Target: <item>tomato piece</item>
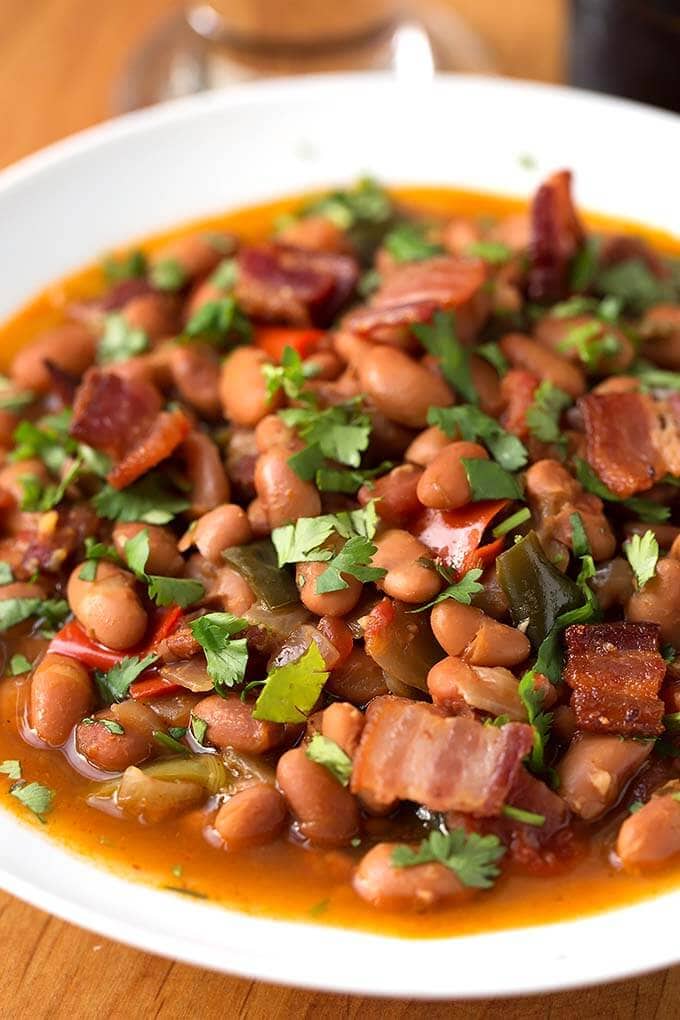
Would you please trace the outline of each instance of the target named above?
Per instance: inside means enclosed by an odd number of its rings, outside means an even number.
[[[505,543],[504,537],[500,537],[492,542],[479,547],[470,553],[463,562],[460,572],[462,574],[473,568],[480,568],[484,570],[493,563],[498,555],[503,551]]]
[[[442,511],[429,508],[424,511],[414,524],[412,531],[415,536],[426,545],[434,555],[440,557],[461,574],[472,565],[479,565],[490,561],[502,550],[503,542],[495,552],[496,542],[479,549],[484,532],[494,518],[509,505],[509,500],[487,500],[475,502],[454,510]],[[480,556],[481,564],[472,563],[472,558],[475,553]]]
[[[280,362],[286,345],[296,351],[303,360],[315,352],[318,348],[320,340],[324,335],[324,331],[316,328],[293,328],[278,326],[260,326],[255,329],[254,338],[254,345],[262,350],[275,362]]]

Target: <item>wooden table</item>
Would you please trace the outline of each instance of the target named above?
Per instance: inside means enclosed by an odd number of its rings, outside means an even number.
[[[613,1017],[622,1020],[678,1017],[680,992],[680,968],[604,987],[535,998],[471,1003],[413,1004],[302,992],[222,976],[144,954],[82,931],[0,893],[0,955],[3,976],[0,988],[1,1020],[105,1017],[109,1020],[160,1017],[166,1020],[198,1016],[205,1020],[239,1017],[362,1017],[456,1018],[491,1017],[501,1012],[506,1019]],[[108,116],[113,86],[133,45],[172,4],[165,0],[0,0],[0,167],[60,137]],[[564,12],[562,0],[458,0],[454,5],[492,43],[502,70],[516,76],[560,81]],[[674,936],[669,918],[669,938]]]

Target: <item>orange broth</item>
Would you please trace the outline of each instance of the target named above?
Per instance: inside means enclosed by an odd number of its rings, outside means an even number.
[[[20,759],[25,779],[43,783],[56,791],[55,804],[45,823],[50,838],[123,876],[209,900],[254,915],[309,921],[408,937],[432,937],[467,934],[571,919],[626,905],[667,892],[680,885],[680,865],[643,877],[619,872],[610,861],[611,845],[623,816],[613,811],[597,829],[591,829],[582,853],[560,874],[543,877],[519,873],[511,866],[494,888],[469,902],[418,916],[378,912],[353,894],[348,878],[363,849],[336,851],[310,850],[286,841],[238,853],[228,853],[202,838],[203,817],[197,812],[150,827],[88,807],[85,799],[93,792],[93,781],[73,770],[64,754],[27,744],[17,733],[17,712],[25,697],[26,677],[0,679],[0,759]],[[0,328],[0,367],[6,368],[14,352],[44,329],[60,321],[65,301],[97,294],[105,284],[100,267],[93,264],[46,289]],[[522,200],[444,188],[395,188],[395,197],[423,211],[432,213],[499,216],[526,208]],[[298,206],[299,196],[200,220],[144,241],[141,245],[147,252],[188,231],[226,229],[250,240],[266,236],[276,218]],[[591,228],[638,234],[669,254],[680,255],[680,241],[656,229],[588,213],[584,218]],[[8,795],[10,780],[0,774],[0,805],[26,824],[41,825],[16,799]],[[23,651],[30,657],[38,651],[34,638],[13,641],[10,652]]]

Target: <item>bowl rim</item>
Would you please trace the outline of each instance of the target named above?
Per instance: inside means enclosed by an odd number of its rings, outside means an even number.
[[[220,906],[194,902],[121,878],[0,810],[0,887],[39,908],[46,909],[65,920],[147,951],[238,975],[312,989],[368,995],[435,999],[480,998],[548,992],[627,977],[676,963],[680,953],[659,926],[674,906],[680,906],[680,889],[584,918],[497,932],[419,940],[372,934],[307,922],[283,921],[236,912]],[[80,155],[166,124],[180,124],[198,112],[235,109],[295,100],[311,89],[332,94],[343,88],[367,88],[390,96],[397,85],[391,75],[375,72],[280,78],[238,85],[132,112],[86,129],[30,155],[0,171],[0,196],[5,196]],[[583,104],[603,117],[610,111],[630,110],[666,131],[680,126],[680,118],[671,113],[620,99],[556,85],[465,74],[436,76],[435,87],[469,87],[515,100],[539,94],[576,106]],[[504,951],[519,939],[530,954],[543,951],[547,968],[537,975],[534,966],[515,972],[506,968],[497,978],[479,961]],[[21,832],[28,863],[4,858],[3,837]],[[263,931],[287,947],[278,959],[255,951]],[[316,967],[312,972],[295,964],[290,973],[291,943],[311,953]],[[436,973],[426,959],[429,955],[461,966],[459,975]],[[247,955],[240,944],[218,942],[230,928],[242,933],[253,953]],[[623,939],[640,929],[659,932],[631,949]],[[53,874],[76,880],[68,892],[52,883]],[[185,936],[175,919],[194,925],[196,935]],[[157,911],[174,922],[167,927],[149,919]],[[375,974],[366,969],[366,959],[383,958]],[[611,942],[608,952],[599,958],[593,948]],[[203,923],[215,935],[208,939],[197,932]],[[561,944],[545,949],[550,941]]]

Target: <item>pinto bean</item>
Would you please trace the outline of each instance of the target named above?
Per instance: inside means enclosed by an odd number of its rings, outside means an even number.
[[[424,911],[446,902],[463,901],[470,898],[474,891],[463,885],[452,870],[439,863],[429,863],[406,868],[395,867],[392,862],[392,855],[398,843],[380,843],[371,849],[363,858],[354,874],[352,882],[355,892],[362,898],[378,909],[398,911]]]
[[[662,641],[670,643],[677,647],[680,643],[680,561],[666,556],[658,561],[655,576],[649,580],[641,591],[634,592],[626,604],[625,614],[628,619],[637,622],[651,622],[659,624]]]
[[[322,215],[311,215],[295,220],[285,227],[279,234],[279,241],[309,250],[330,252],[339,254],[352,253],[352,247],[345,232],[327,217]]]
[[[420,501],[425,506],[440,509],[454,509],[470,502],[472,495],[462,459],[490,459],[487,452],[482,446],[470,442],[462,441],[451,443],[442,449],[426,468],[418,484],[417,494]]]
[[[627,561],[621,557],[616,557],[600,566],[591,580],[590,585],[595,593],[602,610],[606,611],[614,606],[624,605],[631,597],[634,590],[632,569]]]
[[[330,674],[326,687],[327,691],[344,700],[348,701],[354,705],[365,705],[374,697],[388,693],[387,688],[382,670],[374,660],[368,656],[362,647],[355,646],[348,658],[340,663]]]
[[[667,303],[655,305],[649,308],[645,314],[640,325],[640,331],[646,342],[643,350],[644,356],[649,358],[664,368],[676,371],[680,370],[680,305]]]
[[[206,742],[220,750],[231,747],[238,751],[249,754],[260,754],[279,746],[285,735],[284,725],[254,719],[252,713],[252,705],[242,701],[238,692],[225,696],[211,695],[201,700],[194,709],[194,716],[207,722]]]
[[[326,592],[317,592],[317,581],[327,568],[327,564],[322,562],[298,563],[296,569],[296,583],[299,589],[301,602],[312,612],[320,616],[343,616],[354,608],[360,600],[363,590],[363,583],[350,574],[341,573],[341,576],[348,586],[341,590]]]
[[[498,417],[503,409],[505,402],[501,390],[500,380],[498,374],[492,365],[484,358],[474,354],[470,360],[470,366],[472,381],[479,396],[480,407],[483,412],[494,417]]]
[[[587,387],[584,373],[580,368],[527,336],[517,333],[511,333],[504,336],[500,342],[501,350],[515,368],[526,370],[541,379],[546,379],[575,398],[584,394]]]
[[[285,446],[293,449],[302,445],[297,439],[295,431],[284,423],[282,419],[276,414],[268,414],[259,421],[255,428],[255,440],[259,452],[263,453],[275,446]]]
[[[23,389],[29,389],[37,393],[47,393],[52,387],[53,381],[45,361],[49,361],[70,375],[78,377],[94,362],[96,343],[94,335],[82,325],[75,323],[68,323],[50,329],[42,334],[30,344],[18,351],[13,360],[10,371],[11,378]]]
[[[82,580],[79,575],[83,564],[77,565],[70,576],[67,587],[67,598],[72,611],[89,636],[109,647],[118,650],[123,650],[135,645],[142,639],[147,627],[147,615],[135,590],[135,578],[129,573],[103,560],[97,564],[94,581]]]
[[[573,741],[556,769],[560,780],[560,793],[573,812],[589,822],[598,818],[616,803],[625,786],[651,753],[652,741],[644,743],[629,739],[622,739],[617,735],[582,734]]]
[[[238,616],[246,612],[255,603],[255,596],[250,586],[244,577],[234,569],[228,566],[219,569],[209,585],[206,600],[210,601],[218,600],[224,609]]]
[[[74,726],[89,713],[94,703],[94,693],[89,671],[78,661],[61,655],[50,653],[44,657],[35,670],[31,680],[30,703],[30,717],[33,728],[41,740],[53,746],[60,746],[65,742]]]
[[[126,543],[142,531],[147,531],[149,546],[149,557],[145,568],[149,573],[173,577],[180,576],[184,570],[184,562],[178,551],[176,539],[172,531],[162,526],[139,523],[131,523],[119,522],[114,527],[112,535],[114,546],[123,559]]]
[[[424,366],[401,351],[386,346],[376,345],[369,349],[357,365],[361,386],[379,410],[389,418],[401,424],[414,428],[422,428],[426,425],[429,408],[433,406],[448,406],[455,402],[450,389],[441,377],[432,373]]]
[[[183,551],[189,548],[192,544],[196,546],[203,557],[214,564],[222,564],[222,552],[229,547],[250,543],[253,537],[247,515],[239,505],[231,503],[219,506],[200,517],[180,541],[180,547]]]
[[[351,366],[358,366],[361,362],[372,345],[367,341],[347,330],[341,329],[334,333],[332,338],[333,348],[342,360]]]
[[[301,479],[288,463],[290,452],[283,447],[274,447],[259,457],[255,469],[255,488],[266,509],[268,522],[271,529],[296,521],[299,517],[311,517],[319,515],[321,511],[321,503],[319,495],[314,485]]]
[[[247,506],[247,515],[248,521],[255,539],[264,537],[270,534],[271,530],[266,507],[262,499],[256,498]]]
[[[21,419],[18,415],[8,410],[0,408],[0,452],[11,449],[14,444],[14,432]]]
[[[170,369],[173,382],[183,401],[195,409],[203,416],[210,419],[215,419],[219,417],[221,410],[219,391],[219,361],[213,349],[204,345],[194,343],[175,345],[170,356]]]
[[[323,711],[321,719],[321,734],[338,744],[349,757],[353,757],[357,749],[364,726],[364,716],[356,707],[346,702],[335,702]]]
[[[281,793],[273,786],[264,782],[258,782],[234,794],[219,810],[215,818],[214,826],[222,839],[227,850],[239,850],[268,843],[274,840],[281,832],[285,823],[287,814],[286,803]]]
[[[310,377],[317,380],[332,381],[338,378],[344,370],[344,364],[338,356],[331,350],[320,350],[307,357],[304,361],[304,367],[314,374]]]
[[[236,247],[234,236],[223,232],[208,234],[204,233],[190,234],[174,239],[161,247],[153,254],[152,265],[168,261],[176,262],[188,280],[203,276],[212,271],[227,254],[232,254]]]
[[[347,789],[343,787],[325,767],[310,760],[303,749],[299,747],[284,753],[278,763],[276,773],[277,782],[297,823],[299,833],[313,844],[324,846],[346,846],[361,828],[357,801]]]
[[[45,592],[42,586],[36,583],[30,582],[14,582],[0,586],[0,601],[12,599],[35,598],[45,598]]]
[[[162,728],[158,716],[147,706],[131,699],[111,706],[95,715],[94,722],[81,722],[76,728],[76,748],[92,765],[105,771],[121,772],[132,765],[136,765],[152,756],[158,747],[153,736],[154,732]],[[113,732],[104,725],[104,721],[116,723],[124,730],[122,734]]]
[[[525,476],[527,496],[531,507],[540,522],[539,532],[541,539],[548,542],[557,541],[571,549],[573,540],[572,514],[578,511],[595,560],[609,559],[614,554],[617,543],[605,514],[602,499],[586,491],[558,460],[542,459],[531,465]]]
[[[636,534],[641,537],[650,530],[658,542],[661,549],[670,550],[669,555],[675,559],[680,559],[680,528],[675,525],[664,523],[655,524],[639,521],[631,521],[624,524],[623,529],[625,534],[628,538]],[[672,550],[675,543],[675,552]]]
[[[135,296],[125,304],[122,314],[129,326],[135,328],[143,330],[149,340],[155,341],[168,337],[174,336],[178,333],[180,325],[179,314],[179,305],[176,296],[156,293],[149,293]]]
[[[435,637],[450,656],[461,657],[472,666],[513,666],[525,661],[531,650],[530,642],[522,632],[515,628],[492,619],[476,607],[464,605],[450,599],[436,605],[431,612],[431,624]]]
[[[192,710],[200,699],[200,695],[195,694],[187,690],[183,690],[173,694],[159,696],[142,700],[144,704],[155,712],[160,718],[165,726],[172,727],[188,727],[190,723]]]
[[[426,546],[407,531],[399,529],[392,529],[382,534],[375,542],[377,549],[372,561],[374,566],[388,570],[386,575],[375,583],[387,594],[402,601],[414,604],[425,602],[435,597],[441,589],[442,581],[437,572],[423,565],[419,561],[428,556],[429,552]]]
[[[430,426],[420,433],[408,447],[404,455],[406,460],[422,467],[427,467],[434,461],[440,452],[451,444],[451,439],[437,426]]]
[[[193,430],[181,444],[181,453],[184,459],[190,485],[191,509],[192,515],[199,517],[218,506],[229,501],[230,495],[230,486],[218,448],[211,438],[203,432]]]
[[[635,357],[635,350],[629,337],[621,330],[590,315],[582,315],[562,317],[548,315],[538,321],[534,329],[534,335],[539,342],[556,353],[577,364],[582,362],[577,344],[569,344],[574,332],[588,329],[589,342],[595,345],[605,337],[612,337],[619,348],[613,353],[604,355],[596,359],[595,370],[597,374],[621,373],[627,369]]]
[[[365,506],[372,500],[377,500],[376,509],[382,521],[392,526],[401,527],[423,509],[417,497],[417,487],[422,471],[410,464],[402,464],[369,484],[362,486],[357,495],[360,505]]]
[[[630,871],[649,870],[662,865],[680,855],[680,802],[672,796],[659,796],[653,798],[638,811],[626,818],[619,831],[616,848],[619,857],[625,869]]]
[[[17,504],[21,504],[24,494],[24,487],[21,479],[31,476],[37,478],[43,486],[49,482],[49,476],[46,468],[42,461],[32,458],[19,461],[5,465],[0,471],[0,488],[11,494]]]
[[[253,427],[264,417],[282,405],[282,398],[280,390],[272,397],[268,397],[265,379],[262,372],[262,367],[270,362],[266,355],[256,347],[237,347],[227,358],[222,365],[219,387],[220,397],[225,418],[238,425]]]

